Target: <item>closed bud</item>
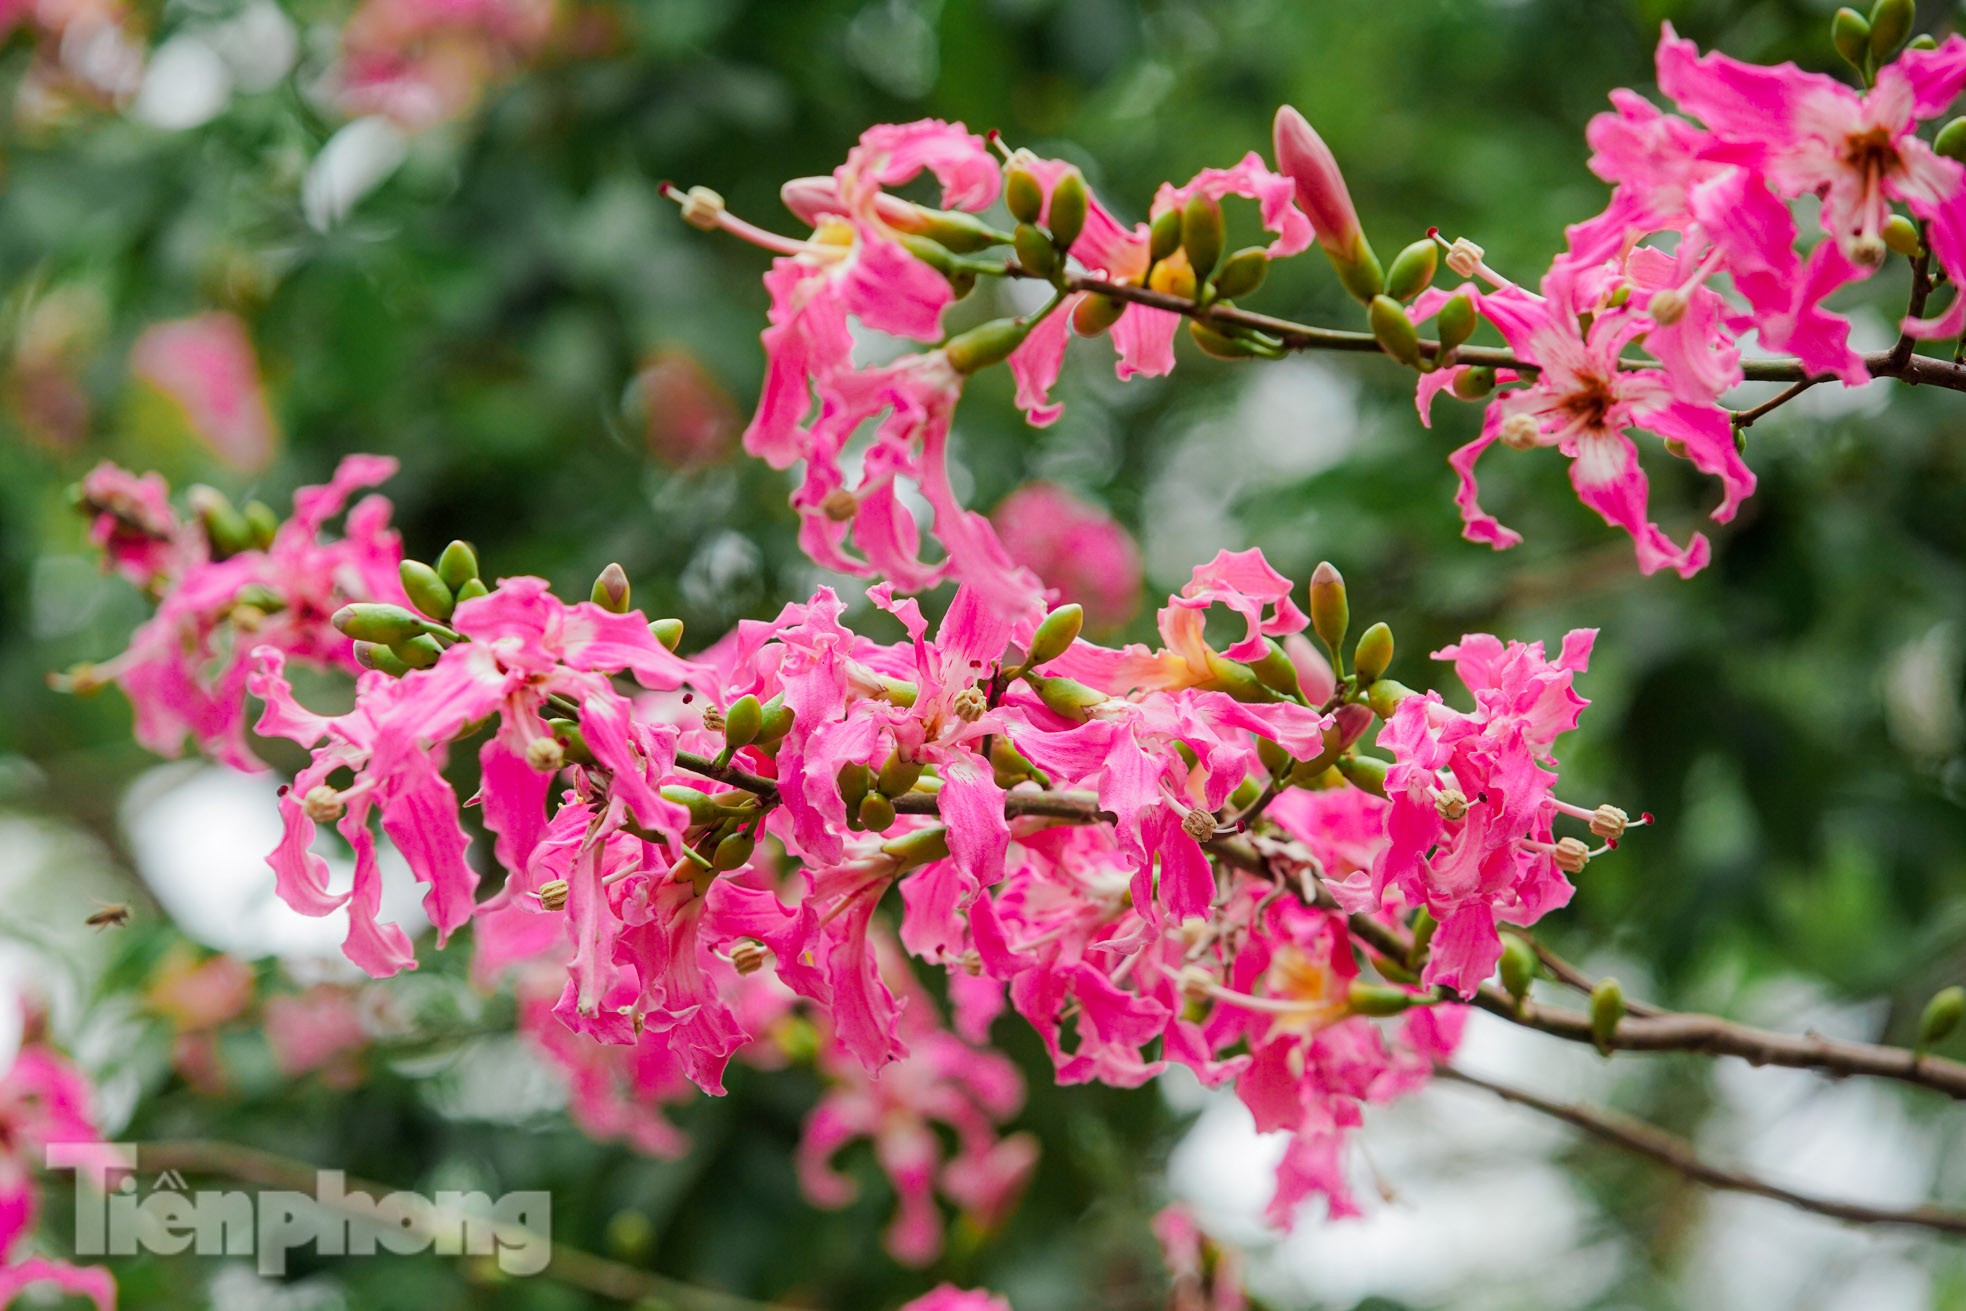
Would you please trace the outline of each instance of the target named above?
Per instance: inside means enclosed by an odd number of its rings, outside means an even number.
[[[1004,198],[1010,214],[1019,223],[1036,224],[1043,208],[1043,193],[1036,178],[1027,168],[1016,166],[1007,170],[1005,176]]]
[[[1022,319],[998,319],[969,330],[952,339],[945,348],[945,354],[951,366],[960,374],[967,375],[1001,362],[1024,341],[1029,331],[1029,323]]]
[[[1333,713],[1334,727],[1332,732],[1336,732],[1339,750],[1350,749],[1374,723],[1374,716],[1367,706],[1354,703],[1338,706]]]
[[[1048,216],[1050,229],[1058,250],[1062,253],[1069,250],[1083,229],[1088,210],[1089,198],[1085,182],[1078,170],[1074,168],[1066,171],[1053,187]]]
[[[410,667],[386,645],[358,640],[354,645],[353,654],[358,664],[364,668],[375,670],[398,678],[410,671]]]
[[[718,807],[710,796],[698,789],[686,785],[672,784],[661,787],[660,794],[663,799],[684,807],[688,811],[692,825],[707,825],[720,818]]]
[[[1381,677],[1389,666],[1394,652],[1394,640],[1389,626],[1382,622],[1376,622],[1360,636],[1353,655],[1353,669],[1362,685],[1369,685]]]
[[[1413,690],[1396,680],[1382,677],[1374,681],[1368,690],[1367,701],[1371,713],[1382,719],[1391,719],[1401,701],[1415,694]]]
[[[955,271],[955,265],[950,251],[939,242],[924,236],[903,233],[898,236],[899,243],[913,257],[946,277]]]
[[[1074,331],[1080,336],[1089,338],[1096,337],[1110,329],[1126,310],[1126,302],[1107,296],[1093,294],[1084,296],[1073,308],[1071,321]]]
[[[1392,986],[1372,983],[1355,979],[1349,985],[1347,995],[1347,1009],[1354,1014],[1370,1016],[1393,1016],[1410,1009],[1415,1000],[1412,994]]]
[[[977,217],[962,211],[931,210],[912,205],[914,232],[935,242],[947,251],[966,254],[986,249],[1001,240],[1001,235]]]
[[[1891,58],[1911,33],[1916,13],[1914,0],[1876,0],[1869,17],[1869,30],[1868,49],[1873,61],[1880,64]]]
[[[1249,667],[1264,686],[1292,700],[1304,700],[1300,674],[1288,655],[1274,639],[1264,638],[1265,649],[1262,655],[1249,663]]]
[[[1259,737],[1255,740],[1259,761],[1267,773],[1274,778],[1281,778],[1293,763],[1291,756],[1281,745],[1268,738]]]
[[[1869,21],[1858,11],[1849,7],[1838,8],[1833,16],[1831,28],[1832,42],[1839,55],[1854,66],[1862,67],[1867,59],[1871,34]]]
[[[1149,242],[1150,262],[1157,263],[1166,259],[1181,247],[1183,218],[1180,210],[1171,209],[1153,218],[1150,225]]]
[[[489,595],[489,589],[481,578],[470,578],[464,584],[456,589],[456,599],[459,604]]]
[[[1459,371],[1451,385],[1452,392],[1459,399],[1471,401],[1482,399],[1492,392],[1496,384],[1495,370],[1486,366],[1472,366]]]
[[[1027,667],[1036,667],[1062,656],[1079,636],[1083,625],[1083,611],[1081,606],[1075,603],[1063,605],[1050,612],[1038,626],[1031,640]]]
[[[939,825],[913,831],[883,844],[882,851],[896,862],[899,870],[903,871],[947,857],[949,853],[947,829]]]
[[[1464,292],[1456,294],[1443,303],[1436,315],[1436,330],[1443,353],[1455,349],[1471,338],[1478,324],[1478,313],[1470,296]]]
[[[399,566],[399,576],[405,592],[412,604],[424,614],[440,621],[449,619],[455,606],[454,594],[432,567],[419,561],[405,559]]]
[[[214,558],[223,559],[255,547],[255,538],[252,526],[224,494],[209,486],[197,485],[188,490],[187,499],[203,528]]]
[[[1041,278],[1050,279],[1058,268],[1058,254],[1050,240],[1033,224],[1027,222],[1018,224],[1014,232],[1013,246],[1019,262],[1024,269]]]
[[[1278,170],[1293,179],[1299,205],[1311,219],[1317,239],[1349,293],[1364,303],[1383,290],[1384,280],[1379,263],[1366,240],[1346,185],[1333,153],[1297,110],[1283,105],[1275,116],[1273,136]]]
[[[868,792],[857,809],[857,818],[861,828],[874,833],[883,832],[895,822],[896,812],[891,800],[881,792]]]
[[[756,741],[762,729],[763,721],[762,706],[755,695],[747,694],[735,700],[725,712],[724,736],[727,746],[733,749],[745,748]]]
[[[242,510],[242,516],[246,524],[253,544],[261,550],[270,547],[279,527],[279,520],[276,512],[262,501],[253,500],[246,503]]]
[[[891,753],[882,766],[877,776],[875,785],[879,791],[889,797],[898,797],[911,791],[920,779],[923,772],[923,764],[906,758],[898,750]]]
[[[1196,319],[1189,319],[1187,326],[1192,340],[1210,357],[1225,360],[1245,360],[1255,356],[1259,353],[1246,341],[1227,334],[1211,325]]]
[[[1046,707],[1062,717],[1082,724],[1089,719],[1092,711],[1109,699],[1106,694],[1073,679],[1026,674],[1025,679]]]
[[[1388,762],[1375,757],[1361,756],[1341,756],[1336,763],[1336,767],[1345,780],[1367,793],[1382,798],[1386,797],[1386,782],[1389,766]]]
[[[1966,161],[1966,115],[1950,120],[1937,134],[1932,146],[1940,155],[1959,161]]]
[[[1432,941],[1440,924],[1423,904],[1416,912],[1413,920],[1411,942],[1405,962],[1410,969],[1418,970],[1427,959]]]
[[[1880,235],[1886,247],[1893,252],[1908,258],[1914,258],[1920,253],[1922,248],[1916,224],[1902,214],[1892,214],[1882,227]]]
[[[1618,1026],[1626,1014],[1626,1002],[1620,985],[1615,978],[1604,978],[1593,986],[1590,994],[1589,1019],[1592,1038],[1600,1053],[1608,1056]]]
[[[1387,355],[1411,367],[1420,368],[1422,363],[1417,331],[1401,304],[1390,296],[1381,294],[1371,298],[1368,309],[1368,319],[1373,335]]]
[[[728,835],[718,842],[712,857],[712,867],[722,872],[738,869],[749,862],[755,850],[755,837],[748,831],[740,831]]]
[[[994,734],[989,739],[989,757],[996,782],[1007,790],[1024,780],[1035,780],[1042,786],[1049,786],[1048,778],[1017,750],[1007,734]]]
[[[434,666],[442,656],[443,648],[434,637],[426,634],[390,644],[390,650],[410,669],[425,669]]]
[[[1943,1040],[1957,1028],[1962,1017],[1966,1017],[1966,990],[1956,985],[1941,990],[1932,997],[1922,1012],[1919,1027],[1917,1050],[1922,1051]]]
[[[683,621],[678,618],[666,618],[653,621],[649,624],[650,633],[661,645],[673,653],[679,647],[684,631]]]
[[[1309,613],[1314,631],[1336,661],[1342,659],[1341,647],[1349,624],[1349,609],[1345,583],[1339,571],[1327,560],[1317,566],[1310,579],[1308,589]]]
[[[1178,259],[1171,259],[1155,264],[1146,282],[1149,289],[1162,294],[1187,299],[1194,299],[1197,289],[1197,280],[1184,255]]]
[[[1927,32],[1914,37],[1907,45],[1907,49],[1923,51],[1935,50],[1937,46],[1937,38]]]
[[[423,634],[425,630],[425,621],[407,609],[393,604],[364,602],[345,605],[332,616],[332,624],[351,639],[392,646]]]
[[[1218,201],[1204,193],[1198,192],[1187,200],[1182,212],[1182,246],[1197,279],[1205,279],[1215,268],[1220,258],[1224,242],[1224,226],[1222,210]]]
[[[631,586],[622,566],[616,562],[611,562],[598,575],[591,591],[591,601],[613,614],[627,614],[630,609]]]
[[[1230,299],[1247,295],[1260,287],[1267,274],[1269,259],[1267,252],[1262,247],[1249,247],[1236,251],[1224,261],[1213,282],[1214,293],[1218,299]]]
[[[1430,239],[1422,239],[1408,245],[1397,254],[1386,271],[1386,294],[1399,301],[1408,301],[1430,286],[1437,271],[1439,260],[1439,247]]]
[[[479,566],[475,552],[469,544],[461,540],[454,540],[441,553],[436,563],[436,571],[446,586],[456,593],[468,582],[479,578]]]
[[[795,723],[795,712],[785,705],[781,694],[773,697],[763,705],[761,727],[756,740],[756,745],[764,746],[775,743],[785,737]]]
[[[839,769],[837,780],[846,812],[850,817],[856,814],[864,797],[869,793],[873,782],[872,770],[864,763],[850,762]]]
[[[1504,933],[1502,937],[1503,949],[1500,961],[1500,976],[1504,988],[1519,1007],[1528,995],[1539,965],[1534,950],[1525,939],[1515,933]]]

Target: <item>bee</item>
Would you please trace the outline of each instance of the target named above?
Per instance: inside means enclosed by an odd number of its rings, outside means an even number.
[[[128,923],[132,914],[131,906],[123,903],[109,903],[98,901],[98,907],[85,918],[85,924],[96,929],[98,933],[108,928],[122,927]]]

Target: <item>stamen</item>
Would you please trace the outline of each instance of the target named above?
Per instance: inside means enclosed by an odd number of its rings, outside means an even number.
[[[1450,242],[1440,235],[1438,228],[1430,228],[1428,235],[1447,250],[1445,262],[1454,273],[1463,278],[1480,277],[1498,289],[1512,288],[1516,285],[1485,264],[1485,249],[1463,236]]]

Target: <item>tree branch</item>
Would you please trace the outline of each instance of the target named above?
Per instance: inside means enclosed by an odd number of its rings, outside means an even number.
[[[1658,1162],[1692,1180],[1712,1188],[1762,1197],[1819,1215],[1857,1224],[1911,1226],[1953,1235],[1966,1235],[1966,1214],[1927,1204],[1903,1208],[1867,1205],[1796,1191],[1744,1172],[1724,1168],[1702,1160],[1688,1142],[1660,1128],[1613,1112],[1557,1101],[1442,1064],[1435,1071],[1441,1077],[1486,1091],[1504,1100],[1533,1109],[1620,1148]]]

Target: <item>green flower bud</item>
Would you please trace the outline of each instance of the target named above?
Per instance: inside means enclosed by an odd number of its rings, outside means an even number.
[[[1519,1007],[1528,995],[1538,967],[1538,962],[1534,950],[1526,940],[1517,934],[1503,933],[1502,938],[1503,949],[1500,962],[1500,975],[1503,986]]]
[[[1455,378],[1451,386],[1452,393],[1458,398],[1471,401],[1480,399],[1491,393],[1496,383],[1495,370],[1486,366],[1474,366],[1462,370]]]
[[[1292,700],[1303,701],[1303,694],[1300,677],[1296,667],[1280,645],[1274,639],[1264,638],[1264,654],[1250,663],[1249,667],[1264,686]]]
[[[1369,1016],[1390,1016],[1399,1014],[1411,1008],[1416,998],[1404,990],[1387,985],[1371,983],[1354,979],[1348,986],[1347,1008],[1351,1013]]]
[[[1023,676],[1047,708],[1064,718],[1082,723],[1088,720],[1093,709],[1103,704],[1109,699],[1106,694],[1073,679],[1027,674]]]
[[[1382,719],[1389,719],[1396,710],[1400,702],[1415,692],[1398,681],[1382,676],[1371,683],[1366,700],[1373,714]]]
[[[1916,11],[1914,0],[1877,0],[1870,13],[1868,49],[1873,61],[1880,64],[1891,58],[1911,33]]]
[[[946,827],[934,826],[914,831],[883,844],[882,851],[896,861],[899,870],[903,871],[947,857],[949,853],[948,837]]]
[[[337,629],[353,639],[392,646],[421,635],[426,631],[425,620],[403,607],[386,603],[352,603],[335,612],[331,621]]]
[[[459,604],[489,595],[490,588],[479,578],[472,578],[467,580],[456,589],[456,599]]]
[[[354,645],[354,655],[358,664],[365,668],[380,671],[395,677],[400,677],[409,672],[411,668],[387,646],[373,642],[356,641]]]
[[[747,694],[733,702],[725,712],[725,723],[724,734],[727,746],[733,749],[740,749],[750,745],[758,738],[763,726],[762,707],[755,695]]]
[[[1158,263],[1168,258],[1181,246],[1183,219],[1182,211],[1171,209],[1153,218],[1150,224],[1149,245],[1150,262]]]
[[[740,831],[724,837],[716,846],[712,859],[712,867],[723,872],[740,868],[749,862],[755,850],[756,840],[750,832]]]
[[[1907,49],[1924,51],[1937,49],[1937,39],[1932,35],[1928,33],[1913,37],[1907,45]]]
[[[1852,65],[1861,68],[1867,59],[1871,34],[1870,22],[1860,13],[1851,7],[1838,8],[1833,16],[1831,28],[1832,42],[1839,55]]]
[[[1359,756],[1341,756],[1336,763],[1336,768],[1346,781],[1372,795],[1384,798],[1386,794],[1386,779],[1390,763],[1375,757]]]
[[[1966,161],[1966,115],[1950,120],[1937,134],[1933,143],[1934,150],[1941,155],[1959,161]]]
[[[203,528],[215,559],[224,559],[255,547],[254,533],[251,525],[224,494],[209,486],[197,485],[188,490],[187,499]]]
[[[940,243],[925,236],[905,233],[898,233],[897,240],[914,258],[947,277],[957,270],[950,251]]]
[[[1200,320],[1189,319],[1187,325],[1191,338],[1209,357],[1226,360],[1244,360],[1254,357],[1258,352],[1248,343]]]
[[[478,560],[472,547],[461,539],[450,543],[439,556],[436,565],[436,571],[443,582],[455,593],[459,592],[467,582],[479,578],[480,574]]]
[[[404,591],[414,606],[424,614],[439,621],[449,620],[455,605],[455,597],[432,567],[419,561],[405,559],[399,566],[399,574]]]
[[[917,211],[919,218],[915,233],[934,242],[948,252],[967,254],[986,249],[1001,242],[1001,234],[974,215],[961,211],[932,210],[923,208]]]
[[[1396,255],[1385,275],[1386,294],[1396,300],[1404,302],[1410,300],[1431,285],[1437,271],[1439,260],[1439,247],[1430,239],[1422,239],[1408,245]]]
[[[1062,656],[1079,636],[1083,625],[1083,611],[1081,605],[1074,603],[1060,606],[1047,615],[1034,632],[1027,661],[1027,667],[1036,667]]]
[[[1921,1015],[1916,1049],[1921,1052],[1944,1039],[1955,1030],[1966,1013],[1966,988],[1954,985],[1941,990],[1930,999]]]
[[[949,362],[960,374],[968,375],[1001,362],[1023,342],[1029,331],[1029,323],[1022,319],[999,319],[978,326],[952,339],[944,349]]]
[[[252,500],[243,507],[242,514],[254,545],[263,550],[271,546],[279,526],[278,514],[262,501]]]
[[[1436,331],[1443,352],[1449,351],[1463,344],[1470,339],[1478,325],[1478,313],[1470,296],[1463,292],[1454,295],[1442,305],[1436,316]]]
[[[1357,249],[1347,258],[1341,259],[1327,248],[1341,283],[1354,298],[1367,304],[1384,290],[1384,277],[1379,260],[1361,234],[1357,243]]]
[[[785,705],[781,694],[773,697],[762,706],[762,724],[755,744],[762,746],[775,743],[785,737],[795,723],[795,712]]]
[[[1339,571],[1327,560],[1317,566],[1310,579],[1308,590],[1309,613],[1314,631],[1335,660],[1342,660],[1341,648],[1349,622],[1349,609],[1345,583]]]
[[[1213,271],[1221,256],[1224,240],[1224,224],[1220,204],[1212,197],[1199,192],[1189,198],[1182,211],[1181,232],[1182,246],[1198,281],[1205,279]]]
[[[923,767],[920,763],[904,758],[898,750],[891,753],[880,769],[875,784],[879,792],[889,797],[898,797],[911,791],[922,776]]]
[[[1049,786],[1049,779],[1019,752],[1006,734],[995,734],[990,739],[989,756],[995,779],[1006,790],[1027,779],[1036,781],[1042,786]]]
[[[591,590],[591,601],[613,614],[627,614],[630,609],[631,586],[625,572],[619,563],[611,562],[599,573]]]
[[[1368,319],[1373,334],[1386,354],[1410,367],[1420,368],[1422,363],[1417,331],[1400,303],[1391,297],[1382,294],[1373,297],[1368,306]]]
[[[572,720],[556,718],[548,721],[548,726],[557,742],[562,746],[564,762],[582,765],[592,765],[596,763],[591,751],[578,724]]]
[[[1048,217],[1053,239],[1060,253],[1068,251],[1082,231],[1087,214],[1089,200],[1086,185],[1082,176],[1076,168],[1067,170],[1055,184],[1052,192]]]
[[[1265,280],[1270,257],[1262,247],[1248,247],[1235,252],[1224,261],[1213,282],[1215,296],[1219,299],[1230,299],[1244,296],[1256,290]]]
[[[1074,331],[1080,336],[1090,338],[1099,336],[1113,326],[1125,311],[1127,302],[1108,296],[1094,294],[1083,297],[1073,308],[1071,321]]]
[[[1390,628],[1382,621],[1370,626],[1360,637],[1354,650],[1353,669],[1362,685],[1369,685],[1381,677],[1389,665],[1394,653],[1394,640]]]
[[[662,786],[659,794],[666,800],[688,809],[691,825],[707,825],[721,818],[718,807],[709,795],[693,787],[676,784]]]
[[[1024,269],[1041,278],[1050,279],[1058,269],[1058,252],[1040,229],[1029,223],[1020,223],[1014,231],[1013,246],[1018,260]]]
[[[1883,226],[1880,235],[1887,249],[1908,258],[1915,258],[1922,250],[1917,225],[1903,215],[1892,213]]]
[[[1431,943],[1439,926],[1438,922],[1424,905],[1416,911],[1412,927],[1412,939],[1406,962],[1409,967],[1417,970],[1427,959]]]
[[[1043,193],[1035,176],[1026,168],[1019,166],[1008,169],[1005,176],[1004,199],[1012,217],[1019,223],[1036,224],[1043,209]]]
[[[1259,761],[1267,773],[1274,778],[1281,778],[1294,762],[1286,750],[1272,739],[1259,737],[1256,742]]]
[[[876,833],[883,832],[895,822],[896,812],[891,800],[880,792],[868,792],[857,808],[857,817],[860,828]]]
[[[1616,1030],[1626,1012],[1626,1005],[1620,984],[1613,978],[1606,978],[1599,981],[1590,992],[1589,1016],[1592,1038],[1600,1053],[1608,1056]]]
[[[666,618],[652,621],[649,626],[651,633],[662,646],[673,652],[679,647],[684,631],[683,621],[677,618]]]
[[[433,667],[441,657],[443,648],[433,636],[424,635],[391,644],[390,649],[410,669],[423,669]]]

